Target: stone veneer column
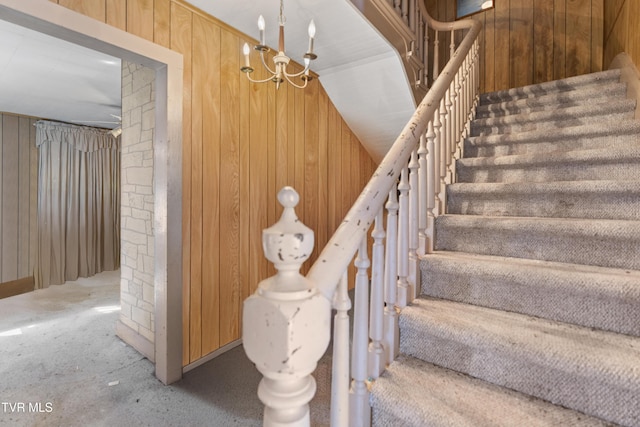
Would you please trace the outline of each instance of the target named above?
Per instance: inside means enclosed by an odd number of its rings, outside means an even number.
[[[122,92],[121,205],[121,312],[117,327],[118,336],[154,362],[155,356],[154,333],[154,240],[153,219],[154,205],[153,182],[154,169],[153,160],[153,135],[155,124],[155,72],[149,68],[122,61]]]

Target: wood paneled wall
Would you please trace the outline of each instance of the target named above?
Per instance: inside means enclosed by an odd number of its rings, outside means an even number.
[[[489,92],[603,70],[604,14],[604,0],[495,0],[495,8],[472,16],[472,19],[479,20],[483,25],[484,30],[481,35],[481,92]],[[451,21],[455,16],[455,2],[444,0],[426,0],[428,9],[435,19]]]
[[[38,156],[35,144],[35,119],[6,113],[0,113],[0,277],[0,283],[12,281],[33,276],[37,230],[37,182]]]
[[[638,31],[640,30],[640,1],[636,0],[608,0],[605,2],[604,25],[605,43],[604,64],[607,69],[616,55],[622,52],[626,52],[632,59],[636,67],[640,69],[640,35]]]
[[[242,43],[254,41],[180,0],[58,0],[57,3],[182,53],[185,59],[183,123],[183,174],[184,332],[183,363],[188,364],[239,338],[242,302],[256,287],[259,282],[274,272],[262,254],[261,231],[278,220],[281,210],[275,195],[282,186],[291,185],[300,193],[301,199],[297,212],[302,221],[316,232],[316,250],[304,269],[313,261],[374,171],[374,163],[340,116],[316,78],[306,90],[296,90],[285,84],[277,92],[272,84],[250,84],[239,71]],[[257,66],[254,75],[262,76]],[[259,64],[255,56],[251,62]]]

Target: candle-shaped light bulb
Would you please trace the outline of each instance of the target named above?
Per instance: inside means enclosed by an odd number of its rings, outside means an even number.
[[[250,67],[250,63],[249,58],[250,48],[248,44],[249,43],[244,43],[243,48],[243,52],[245,59],[245,67]]]
[[[315,21],[311,20],[308,29],[308,33],[310,38],[314,38],[315,36],[316,31],[316,27],[314,22]]]
[[[258,26],[260,33],[260,43],[265,46],[265,22],[264,18],[261,14],[258,19]]]
[[[308,53],[313,53],[314,37],[315,37],[316,29],[315,24],[313,20],[311,20],[311,21],[308,28],[309,40],[309,44]]]

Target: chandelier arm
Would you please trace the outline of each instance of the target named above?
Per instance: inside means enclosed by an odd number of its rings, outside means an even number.
[[[273,76],[267,78],[263,80],[255,80],[250,77],[249,73],[246,73],[248,80],[254,83],[264,83],[273,80]]]
[[[277,72],[272,70],[268,65],[265,60],[263,51],[260,51],[260,56],[263,66],[266,68],[268,72],[276,76]]]
[[[297,88],[302,89],[303,89],[307,86],[308,82],[308,79],[305,79],[303,85],[299,85],[295,83],[291,80],[289,75],[285,74],[284,75],[285,79],[292,85]]]
[[[297,77],[302,75],[303,74],[308,70],[309,70],[309,67],[305,67],[301,72],[290,74],[285,72],[284,74],[288,77]]]

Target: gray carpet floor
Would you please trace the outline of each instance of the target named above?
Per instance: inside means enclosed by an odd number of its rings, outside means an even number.
[[[102,273],[94,277],[0,300],[0,425],[23,426],[261,426],[263,407],[256,394],[261,377],[240,346],[186,373],[181,381],[166,387],[154,377],[152,363],[115,336],[115,325],[119,312],[119,271]],[[318,384],[318,392],[311,404],[312,425],[328,425],[329,377],[329,357],[325,356],[315,374]]]

